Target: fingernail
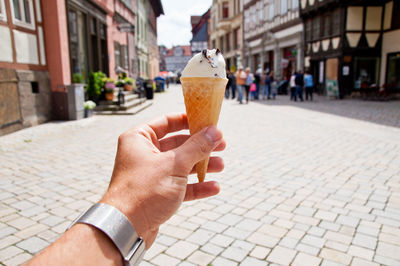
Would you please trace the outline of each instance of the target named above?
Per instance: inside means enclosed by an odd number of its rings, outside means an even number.
[[[222,139],[222,135],[220,131],[214,126],[211,126],[206,130],[205,135],[208,140],[212,142],[216,142],[221,139]]]

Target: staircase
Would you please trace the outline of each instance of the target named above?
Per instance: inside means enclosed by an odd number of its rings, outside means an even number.
[[[132,92],[123,91],[124,96],[125,100],[125,103],[119,106],[118,103],[118,92],[114,93],[114,101],[100,101],[99,105],[94,109],[96,115],[132,115],[136,114],[152,105],[153,101],[148,99],[147,101],[145,97],[139,98],[139,94],[132,94]]]

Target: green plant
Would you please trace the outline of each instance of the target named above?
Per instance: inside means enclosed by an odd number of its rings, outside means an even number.
[[[84,102],[84,108],[88,110],[91,110],[95,108],[96,107],[96,103],[92,102],[94,101],[89,100],[89,101]]]
[[[105,82],[103,81],[106,76],[105,75],[105,74],[100,71],[98,72],[91,72],[89,76],[88,83],[87,88],[86,86],[86,91],[90,100],[97,100],[101,93],[101,91],[104,86]]]
[[[132,85],[134,84],[135,80],[132,78],[126,77],[124,80],[125,84]]]
[[[80,84],[84,82],[84,81],[83,77],[81,73],[74,73],[73,76],[73,83],[78,84]]]

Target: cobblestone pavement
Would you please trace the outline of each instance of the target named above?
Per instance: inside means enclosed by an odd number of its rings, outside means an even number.
[[[224,101],[220,124],[229,146],[222,154],[226,164],[225,172],[206,176],[221,183],[221,193],[213,198],[184,204],[177,214],[162,227],[155,243],[145,256],[145,261],[141,265],[297,265],[400,265],[400,143],[399,114],[400,102],[386,104],[360,101],[328,102],[321,99],[314,103],[291,103],[281,96],[277,101],[261,104],[253,102],[242,106],[231,100]],[[165,112],[184,111],[183,99],[178,86],[173,86],[168,93],[157,95],[153,106],[136,116],[116,117],[100,116],[74,122],[50,123],[0,137],[0,264],[15,265],[22,263],[57,239],[75,217],[99,199],[106,188],[112,169],[118,135],[133,125]],[[355,111],[371,121],[387,121],[392,127],[350,118]],[[342,115],[335,115],[333,110],[340,110]]]

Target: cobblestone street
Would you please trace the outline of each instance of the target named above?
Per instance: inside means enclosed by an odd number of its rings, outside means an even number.
[[[195,202],[184,203],[178,213],[162,227],[155,243],[145,256],[145,261],[140,265],[250,265],[325,265],[400,265],[400,102],[369,102],[357,100],[328,101],[321,97],[314,102],[292,103],[284,96],[278,96],[277,101],[257,102],[241,105],[233,100],[224,100],[219,126],[224,133],[228,146],[221,154],[225,161],[225,170],[218,174],[209,174],[206,179],[220,181],[221,193],[215,197]],[[23,263],[59,237],[75,217],[98,200],[106,189],[112,170],[118,136],[133,125],[168,112],[184,111],[183,97],[179,86],[171,86],[167,93],[157,94],[152,106],[135,116],[99,116],[75,122],[52,122],[0,137],[0,264],[15,265]]]

